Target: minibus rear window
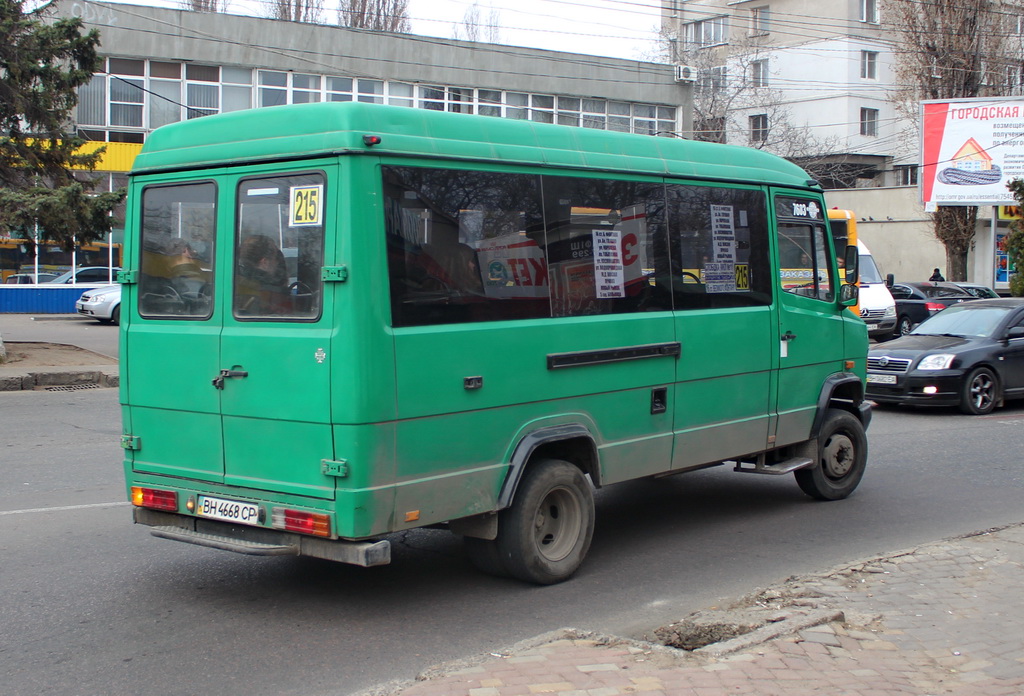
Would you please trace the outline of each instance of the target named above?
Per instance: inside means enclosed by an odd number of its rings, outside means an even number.
[[[146,187],[142,197],[141,252],[138,297],[139,312],[144,318],[207,319],[212,315],[213,307],[216,207],[216,186],[212,183],[191,183],[174,185]]]

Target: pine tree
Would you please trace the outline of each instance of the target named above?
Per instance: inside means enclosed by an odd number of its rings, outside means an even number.
[[[32,238],[31,232],[38,227],[41,237],[69,248],[74,244],[98,239],[111,230],[111,211],[124,199],[124,191],[93,194],[89,172],[95,168],[102,151],[85,154],[78,151],[86,141],[73,134],[71,116],[77,102],[76,88],[88,82],[101,62],[97,52],[100,41],[97,31],[83,32],[80,18],[45,21],[41,13],[47,9],[26,13],[20,0],[0,0],[0,236],[13,235]]]

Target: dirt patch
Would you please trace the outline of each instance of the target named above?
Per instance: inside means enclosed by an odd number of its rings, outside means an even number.
[[[106,365],[116,363],[116,359],[74,346],[59,344],[36,342],[17,342],[5,341],[6,359],[1,365],[21,368],[44,367],[54,366],[58,367],[88,365]]]

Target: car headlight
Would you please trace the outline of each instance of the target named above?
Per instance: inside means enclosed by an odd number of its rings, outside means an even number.
[[[953,360],[956,356],[952,354],[934,354],[924,357],[918,365],[916,369],[923,370],[945,370],[949,368]]]
[[[885,309],[883,317],[886,318],[894,318],[896,315],[896,310],[895,306],[890,306]]]

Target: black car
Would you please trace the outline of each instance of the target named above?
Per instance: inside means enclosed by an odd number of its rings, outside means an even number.
[[[895,301],[897,318],[895,336],[906,335],[915,326],[951,305],[977,298],[955,284],[940,282],[908,282],[891,285],[890,291]]]
[[[1024,298],[976,300],[952,306],[930,318],[908,334],[890,342],[873,346],[868,354],[866,397],[878,403],[921,405],[955,405],[968,414],[986,414],[1007,399],[1024,397]]]

